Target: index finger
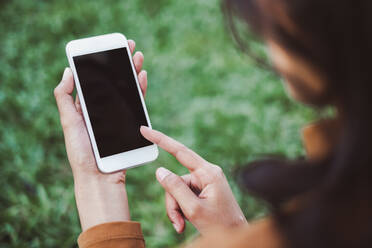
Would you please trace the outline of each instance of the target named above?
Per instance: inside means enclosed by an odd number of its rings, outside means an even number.
[[[160,132],[149,128],[145,126],[141,126],[140,130],[143,136],[150,141],[156,144],[163,149],[171,154],[184,166],[191,171],[195,170],[202,167],[206,162],[205,160],[193,151],[184,145]]]

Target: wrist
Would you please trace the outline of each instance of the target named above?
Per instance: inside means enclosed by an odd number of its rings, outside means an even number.
[[[124,182],[115,182],[109,180],[109,175],[101,175],[93,177],[75,177],[75,196],[82,229],[84,231],[91,227],[108,222],[125,221],[129,221],[130,219],[129,209],[126,190]]]

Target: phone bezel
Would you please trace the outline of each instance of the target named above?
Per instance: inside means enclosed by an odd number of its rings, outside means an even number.
[[[155,144],[102,158],[100,157],[94,134],[84,99],[79,80],[73,59],[74,56],[82,55],[110,50],[120,48],[126,48],[136,83],[137,87],[148,125],[152,128],[142,92],[140,87],[127,40],[123,34],[119,33],[114,33],[70,41],[66,46],[66,52],[71,69],[73,73],[76,89],[80,100],[82,111],[97,164],[99,170],[104,173],[110,173],[139,166],[154,161],[158,156],[158,149]]]

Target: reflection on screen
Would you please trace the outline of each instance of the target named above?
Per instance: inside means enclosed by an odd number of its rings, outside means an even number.
[[[141,125],[149,126],[148,125],[142,105],[129,58],[126,48],[120,48],[111,50],[73,57],[79,80],[98,148],[101,157],[105,157],[116,154],[151,145],[152,143],[143,138],[139,131]]]

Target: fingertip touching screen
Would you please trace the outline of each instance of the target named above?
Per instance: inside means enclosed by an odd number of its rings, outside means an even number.
[[[140,97],[129,58],[128,53],[126,47],[72,57],[74,62],[89,117],[98,149],[101,158],[147,146],[153,144],[142,136],[139,130],[141,125],[148,126],[145,114]]]

